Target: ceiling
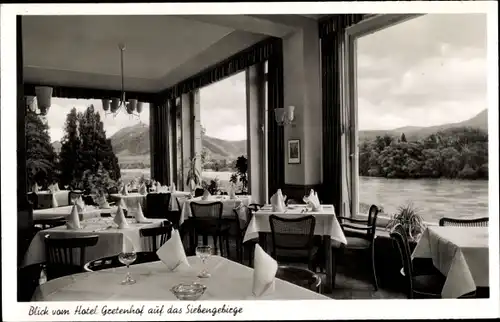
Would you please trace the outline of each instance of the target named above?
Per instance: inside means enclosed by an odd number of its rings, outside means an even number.
[[[187,16],[160,15],[154,16],[91,16],[23,16],[23,27],[24,79],[26,83],[119,90],[121,86],[119,42],[125,44],[124,60],[125,90],[154,93],[173,85],[230,56],[270,36],[283,37],[304,25],[315,21],[317,15],[209,15]]]

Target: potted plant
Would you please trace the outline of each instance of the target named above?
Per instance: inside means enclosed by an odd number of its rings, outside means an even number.
[[[195,156],[189,160],[189,169],[187,174],[186,183],[190,190],[191,194],[194,194],[195,189],[200,185],[201,181],[201,175],[199,170],[197,169],[196,164],[197,156]]]
[[[393,215],[386,228],[390,231],[397,225],[400,224],[402,225],[407,233],[408,239],[413,242],[416,242],[425,229],[425,225],[422,218],[418,212],[418,209],[414,207],[412,202],[408,202],[407,204],[399,207],[397,213]]]
[[[217,178],[213,178],[215,179],[210,180],[210,182],[208,183],[204,181],[202,185],[204,189],[209,191],[211,195],[217,195],[220,191],[220,180]]]

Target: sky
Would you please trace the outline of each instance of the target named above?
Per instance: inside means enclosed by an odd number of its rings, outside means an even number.
[[[396,25],[361,38],[357,42],[357,59],[358,117],[360,130],[390,129],[406,126],[430,126],[439,124],[459,122],[470,118],[487,108],[487,78],[486,15],[480,14],[429,14]],[[206,129],[206,135],[227,140],[246,140],[246,122],[245,73],[240,73],[222,81],[200,89],[201,123]],[[47,116],[52,141],[61,140],[66,114],[72,106],[82,111],[91,103],[103,114],[101,100],[70,100],[53,98],[53,103]],[[115,118],[110,115],[103,118],[108,137],[120,129],[141,122],[149,125],[149,112],[146,105],[140,119],[122,113]]]

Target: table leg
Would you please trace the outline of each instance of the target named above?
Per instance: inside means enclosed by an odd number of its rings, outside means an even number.
[[[333,268],[331,239],[329,235],[325,235],[327,236],[323,236],[323,243],[325,255],[325,262],[326,280],[326,284],[324,288],[324,293],[330,293],[333,288],[335,277],[333,273]]]

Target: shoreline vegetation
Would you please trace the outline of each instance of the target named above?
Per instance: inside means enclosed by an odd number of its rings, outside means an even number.
[[[459,127],[436,132],[422,139],[407,142],[404,132],[399,138],[390,135],[378,136],[374,139],[361,142],[359,146],[359,176],[378,177],[392,179],[436,179],[440,178],[474,180],[479,179],[488,180],[488,133],[480,129],[469,127]]]

